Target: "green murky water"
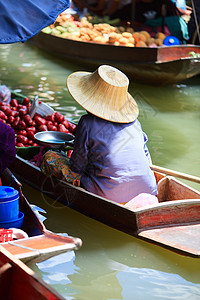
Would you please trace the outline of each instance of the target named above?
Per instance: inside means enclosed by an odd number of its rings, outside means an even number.
[[[47,212],[41,212],[41,217],[45,216],[44,224],[50,230],[56,232],[66,232],[70,235],[79,237],[84,241],[81,249],[75,252],[71,252],[57,256],[39,264],[30,266],[33,270],[67,299],[115,300],[120,299],[129,300],[136,299],[200,299],[200,259],[183,256],[149,243],[134,238],[104,225],[68,208],[54,202],[28,186],[24,185],[23,191],[31,203],[36,205]],[[148,146],[152,156],[153,164],[198,176],[200,175],[200,76],[179,84],[165,87],[142,86],[131,81],[129,91],[135,97],[140,109],[140,114],[139,118],[143,128],[149,138]],[[0,45],[0,83],[27,96],[33,98],[36,94],[42,100],[64,114],[69,120],[77,121],[85,111],[76,104],[68,92],[66,86],[66,78],[70,73],[81,69],[81,67],[63,61],[47,54],[28,44],[15,44],[11,45]],[[200,190],[199,184],[189,183],[193,187]]]

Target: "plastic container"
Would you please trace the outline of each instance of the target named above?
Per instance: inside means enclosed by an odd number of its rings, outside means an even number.
[[[13,231],[13,230],[6,229],[0,228],[0,243],[11,241],[13,240],[13,235],[12,237]]]
[[[14,220],[18,219],[19,215],[19,192],[13,188],[8,186],[0,186],[0,222],[14,221]]]
[[[19,212],[18,216],[15,220],[2,222],[1,220],[0,223],[0,228],[8,229],[11,228],[19,228],[21,229],[23,225],[24,218],[24,214],[21,212]]]
[[[176,46],[174,45],[179,45],[180,43],[179,39],[174,36],[168,36],[163,40],[163,44],[166,46],[174,46],[172,45]]]

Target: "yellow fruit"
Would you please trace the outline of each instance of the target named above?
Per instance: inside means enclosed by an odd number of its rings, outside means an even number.
[[[135,44],[133,43],[135,43],[135,39],[132,37],[128,39],[129,43]]]
[[[157,46],[162,46],[163,44],[163,40],[158,38],[154,40],[156,41],[155,42]]]
[[[118,40],[121,45],[125,45],[128,44],[128,39],[123,37],[122,37]]]
[[[128,32],[133,34],[134,33],[134,29],[132,27],[129,27],[125,30]]]
[[[150,34],[146,31],[142,31],[139,33],[145,35],[147,39],[151,38]]]
[[[136,46],[139,47],[147,47],[146,43],[145,42],[140,40],[137,44]]]
[[[112,43],[113,43],[118,40],[118,34],[113,32],[113,34],[112,32],[109,36],[109,42]]]
[[[160,32],[156,34],[156,38],[159,39],[164,40],[166,36],[164,35],[166,34],[164,34]]]
[[[134,44],[133,43],[129,43],[125,45],[129,47],[134,47]]]
[[[131,35],[135,38],[139,38],[139,34],[140,36],[139,32],[135,32]]]
[[[139,39],[140,40],[144,42],[146,42],[147,38],[144,34],[141,33],[140,32],[138,37]]]
[[[153,45],[151,44],[156,44],[155,41],[155,39],[154,38],[150,38],[146,40],[146,44],[149,46]]]
[[[132,34],[128,32],[123,32],[122,35],[124,38],[128,38],[128,39],[132,37]]]

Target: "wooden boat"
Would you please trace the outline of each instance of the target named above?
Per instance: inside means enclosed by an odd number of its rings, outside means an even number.
[[[0,246],[0,281],[1,299],[6,300],[18,299],[23,300],[29,300],[33,299],[42,300],[48,299],[55,300],[59,300],[65,299],[61,295],[48,285],[29,268],[22,262],[12,255],[6,250]]]
[[[200,240],[196,238],[200,233],[200,192],[190,187],[175,179],[174,176],[194,181],[200,184],[200,178],[174,171],[161,168],[157,166],[152,166],[152,169],[155,173],[158,185],[158,192],[159,204],[154,206],[141,208],[134,211],[122,205],[96,195],[85,190],[53,177],[48,177],[43,174],[38,167],[32,164],[30,160],[37,153],[33,150],[40,147],[21,148],[23,149],[18,148],[17,152],[18,154],[14,162],[10,167],[16,176],[36,189],[67,206],[76,210],[87,216],[106,224],[112,227],[136,237],[170,248],[170,249],[187,255],[200,257]],[[23,99],[23,96],[19,94],[12,94],[19,101]]]
[[[92,218],[131,235],[159,244],[170,249],[187,255],[200,257],[200,241],[197,237],[200,233],[200,192],[197,191],[182,183],[171,176],[167,176],[158,172],[155,173],[157,179],[159,192],[158,197],[160,203],[156,206],[140,208],[134,211],[119,204],[96,195],[85,190],[53,177],[48,177],[43,174],[40,169],[18,155],[11,167],[12,171],[20,178],[28,184],[52,198]]]
[[[22,238],[0,243],[1,246],[8,251],[17,258],[27,263],[31,261],[35,263],[39,262],[64,252],[78,249],[82,243],[81,239],[72,237],[62,236],[51,232],[47,230],[44,225],[39,219],[29,204],[26,198],[22,193],[21,189],[21,185],[14,175],[7,169],[2,173],[1,177],[3,185],[12,185],[14,188],[19,190],[19,210],[24,213],[24,220],[22,230],[28,234],[28,238]]]
[[[62,38],[41,32],[30,40],[33,44],[42,49],[68,61],[83,66],[89,71],[94,71],[94,68],[102,64],[109,64],[118,68],[126,74],[127,76],[135,81],[141,82],[145,84],[163,85],[176,83],[200,74],[200,57],[190,55],[191,52],[200,53],[200,46],[194,45],[182,45],[166,47],[161,47],[153,48],[116,46],[112,45],[72,40]]]

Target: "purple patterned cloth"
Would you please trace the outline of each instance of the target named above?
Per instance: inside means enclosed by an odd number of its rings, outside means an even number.
[[[2,173],[4,169],[5,169],[14,161],[16,156],[15,139],[15,131],[9,126],[0,121],[0,174]]]

